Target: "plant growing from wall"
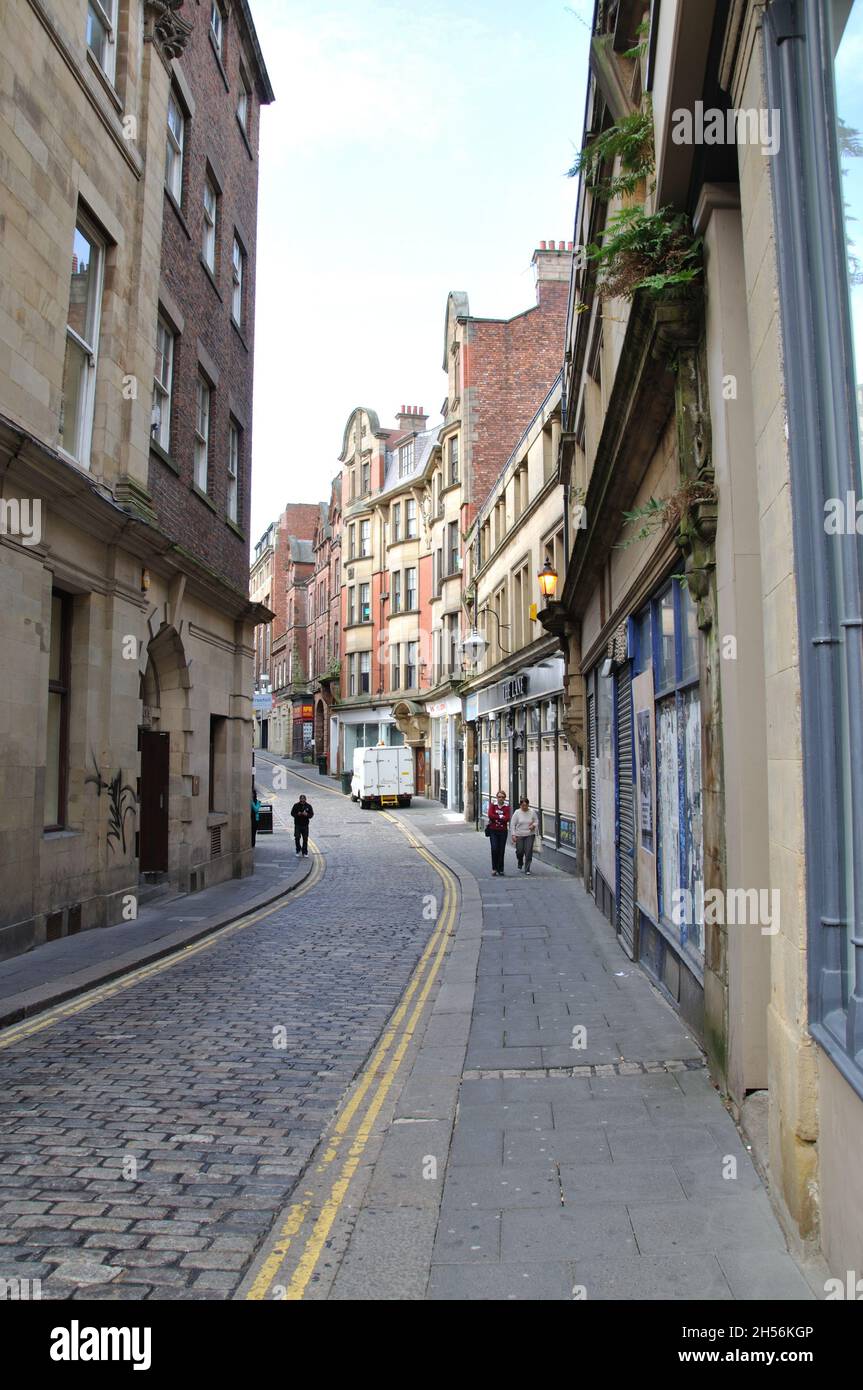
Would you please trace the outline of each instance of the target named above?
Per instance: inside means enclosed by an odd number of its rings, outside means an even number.
[[[700,504],[715,504],[717,500],[716,486],[710,478],[684,478],[674,492],[665,498],[658,499],[651,496],[643,506],[622,513],[627,525],[640,524],[638,531],[620,544],[618,548],[627,548],[638,541],[648,539],[659,531],[676,531],[680,540],[685,540],[692,530],[691,517],[693,509]]]
[[[616,196],[626,196],[634,192],[642,180],[648,178],[654,169],[653,128],[652,112],[648,102],[645,108],[631,113],[593,139],[581,150],[568,172],[569,178],[583,173],[588,186],[596,196],[606,201]],[[613,163],[619,157],[620,171],[604,184],[601,179],[601,169],[609,160]]]
[[[701,255],[702,239],[694,236],[688,218],[667,206],[650,215],[641,207],[625,208],[612,217],[606,225],[601,245],[592,242],[585,253],[596,265],[598,273],[598,288],[603,297],[631,299],[641,289],[657,294],[685,287],[698,278],[702,270]]]
[[[647,51],[650,24],[649,17],[647,13],[639,25],[636,31],[636,35],[639,39],[639,43],[629,50],[625,50],[622,57],[635,60],[640,58]]]

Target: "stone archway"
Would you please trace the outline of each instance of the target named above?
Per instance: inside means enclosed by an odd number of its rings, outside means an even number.
[[[188,662],[181,637],[173,626],[164,623],[146,646],[146,661],[140,677],[141,714],[139,728],[140,772],[138,858],[141,875],[167,877],[170,882],[184,886],[190,849],[186,833],[187,819],[183,814],[185,795],[183,765],[190,733],[189,696],[191,685]]]

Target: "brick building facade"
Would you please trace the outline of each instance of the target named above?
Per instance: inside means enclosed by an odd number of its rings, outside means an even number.
[[[288,629],[294,629],[296,602],[292,602],[291,592],[299,579],[306,583],[310,572],[308,547],[314,535],[319,516],[319,504],[289,503],[256,544],[250,575],[250,592],[252,597],[270,609],[272,617],[257,627],[254,636],[254,676],[256,693],[272,695],[272,709],[257,709],[255,719],[255,746],[285,751],[282,724],[285,714],[283,707],[294,674],[292,658],[296,634],[289,635]],[[301,647],[301,660],[305,661],[305,621],[298,630]]]
[[[331,740],[333,700],[338,693],[340,677],[341,607],[341,504],[342,480],[339,474],[332,482],[329,504],[321,504],[319,520],[313,541],[315,564],[312,586],[309,638],[311,689],[314,707],[315,758],[326,758],[328,771],[337,771],[337,740],[335,746]]]

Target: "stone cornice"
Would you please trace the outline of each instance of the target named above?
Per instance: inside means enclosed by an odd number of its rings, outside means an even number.
[[[240,621],[269,622],[274,615],[263,605],[254,602],[168,536],[139,510],[132,511],[120,505],[108,487],[0,414],[0,488],[7,475],[21,491],[61,510],[65,520],[106,545],[119,545],[156,573],[168,578],[179,573],[188,578],[188,591]],[[50,559],[50,538],[32,550],[48,563]],[[142,487],[131,484],[138,498],[148,496]]]

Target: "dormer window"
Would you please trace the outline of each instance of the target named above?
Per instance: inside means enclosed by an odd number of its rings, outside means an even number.
[[[399,450],[399,477],[403,477],[413,471],[415,456],[414,439],[401,446]]]

